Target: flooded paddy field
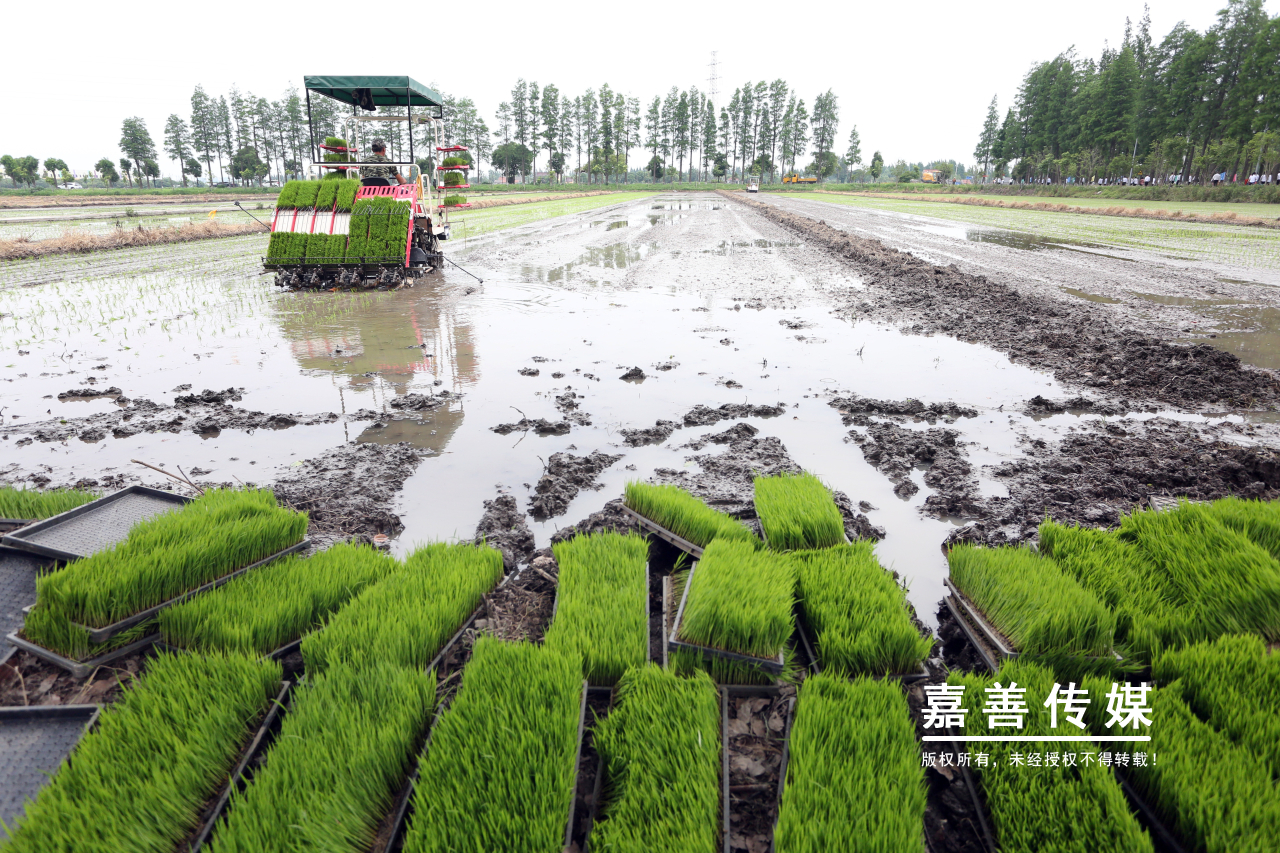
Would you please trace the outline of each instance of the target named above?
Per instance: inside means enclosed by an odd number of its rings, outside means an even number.
[[[1045,515],[1106,526],[1150,494],[1280,496],[1270,411],[1280,400],[1276,376],[1210,346],[1188,349],[1162,312],[1209,310],[1169,300],[1198,295],[1214,278],[1171,259],[1134,262],[1114,248],[1071,250],[976,241],[855,207],[786,198],[752,204],[713,193],[586,198],[473,212],[449,256],[458,264],[394,292],[280,292],[259,272],[266,239],[253,237],[6,264],[0,294],[0,481],[36,485],[164,485],[164,478],[130,460],[176,469],[200,482],[268,484],[312,516],[314,539],[388,534],[397,554],[429,540],[471,540],[479,528],[522,564],[565,529],[624,527],[614,503],[630,479],[679,483],[724,510],[752,520],[751,475],[807,468],[839,492],[848,531],[878,538],[880,560],[903,576],[920,619],[933,626],[947,568],[940,546],[948,540],[1023,541]],[[1257,279],[1217,285],[1240,305],[1262,305],[1271,285]],[[1116,302],[1092,302],[1067,288]]]

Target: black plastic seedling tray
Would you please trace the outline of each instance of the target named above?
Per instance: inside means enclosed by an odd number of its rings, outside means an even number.
[[[1201,500],[1195,500],[1183,497],[1160,495],[1150,495],[1148,498],[1148,505],[1155,512],[1177,509],[1180,501],[1185,500],[1192,504],[1204,504],[1208,502]]]
[[[776,687],[760,686],[727,686],[721,686],[721,728],[722,766],[721,770],[722,796],[722,853],[731,853],[731,803],[729,759],[728,704],[731,697],[776,698],[779,692]],[[788,703],[784,722],[783,747],[778,783],[775,798],[780,805],[786,777],[786,772],[789,755],[789,740],[796,700],[792,698]],[[771,836],[769,851],[774,851],[774,841]]]
[[[98,628],[76,625],[89,632],[91,642],[102,643],[120,633],[155,617],[163,610],[203,593],[213,590],[250,571],[268,564],[283,557],[310,547],[310,539],[304,538],[297,543],[265,558],[159,604],[106,626]]]
[[[783,750],[780,765],[779,778],[776,797],[780,814],[782,798],[785,787],[789,757],[790,736],[793,723],[796,705],[796,699],[792,697],[788,704],[784,727],[784,737]],[[776,849],[776,838],[777,822],[775,822],[773,835],[770,839],[769,853],[773,853]]]
[[[271,704],[249,743],[242,752],[240,760],[233,769],[212,808],[208,813],[198,832],[185,849],[189,853],[196,853],[209,839],[226,809],[233,791],[248,786],[244,778],[249,767],[274,741],[276,721],[285,711],[294,683],[285,679],[278,694]]]
[[[816,646],[813,641],[805,618],[802,609],[797,604],[796,613],[796,631],[806,655],[811,662],[809,669],[815,674],[822,672],[822,666],[816,652]],[[930,678],[930,673],[922,660],[916,670],[908,673],[890,673],[886,675],[872,676],[877,679],[887,678],[899,681],[904,684],[909,684]]]
[[[1018,652],[1009,647],[996,630],[987,621],[977,608],[949,579],[944,579],[944,583],[951,594],[943,600],[959,625],[990,671],[994,673],[999,669],[1000,661],[1018,656]]]
[[[683,538],[640,514],[623,504],[621,507],[623,511],[637,521],[640,526],[647,532],[671,544],[696,559],[700,559],[703,553],[703,548]]]
[[[684,611],[697,566],[696,562],[690,570],[667,644],[671,650],[683,650],[695,652],[707,657],[718,658],[729,661],[757,666],[769,674],[779,675],[783,672],[785,664],[784,654],[781,650],[776,658],[763,658],[695,644],[679,640],[678,637]]]
[[[1125,795],[1137,811],[1141,821],[1148,829],[1156,844],[1156,850],[1162,853],[1186,853],[1186,849],[1178,840],[1159,815],[1147,802],[1123,774],[1116,770],[1115,775]]]
[[[124,541],[130,528],[137,523],[186,504],[192,500],[188,497],[143,486],[131,486],[47,519],[34,522],[3,536],[0,542],[5,545],[59,560],[68,561],[80,559]]]
[[[155,643],[160,637],[159,632],[150,634],[136,641],[96,657],[82,661],[73,660],[19,637],[17,632],[6,634],[7,641],[14,646],[40,659],[57,666],[69,672],[73,678],[82,679],[87,677],[100,667],[121,658],[139,651]]]
[[[0,819],[11,828],[22,813],[26,802],[35,798],[82,737],[94,727],[100,712],[100,706],[95,704],[10,707],[0,708],[0,777]],[[7,836],[0,828],[0,840]]]

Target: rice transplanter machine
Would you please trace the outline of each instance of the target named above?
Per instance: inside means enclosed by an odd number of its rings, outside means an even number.
[[[410,176],[403,184],[387,177],[360,177],[353,204],[323,203],[312,208],[277,206],[271,225],[273,241],[298,247],[294,251],[272,252],[263,264],[276,272],[278,284],[297,286],[394,284],[443,267],[444,257],[441,243],[450,237],[450,210],[470,206],[453,193],[470,185],[457,179],[471,168],[464,147],[443,145],[443,99],[439,94],[408,77],[354,75],[304,77],[312,156],[307,171],[310,179],[360,176],[361,166],[391,167]],[[384,122],[406,122],[409,159],[368,164],[359,162],[362,151],[370,151],[365,140],[381,135],[368,125]],[[335,146],[323,137],[317,138],[312,112],[312,94],[341,102],[352,109],[339,123],[346,136]],[[382,243],[366,238],[367,220],[384,210],[402,211],[407,207],[409,216],[395,215],[394,226],[408,229]],[[424,125],[431,150],[431,172],[425,176],[415,157],[414,140]],[[438,156],[449,158],[449,166],[435,165]],[[396,108],[394,112],[376,113],[379,107]],[[310,240],[313,235],[329,235],[329,240]],[[315,198],[315,194],[296,193],[300,197]],[[447,185],[439,179],[442,174],[450,179]],[[368,248],[379,244],[381,251]]]

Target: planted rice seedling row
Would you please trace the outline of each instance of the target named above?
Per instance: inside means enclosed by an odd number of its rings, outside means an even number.
[[[421,853],[460,850],[501,850],[505,853],[545,853],[562,849],[574,794],[585,691],[580,660],[547,647],[501,641],[482,635],[476,642],[455,701],[437,723],[415,787],[413,813],[404,846],[405,853]]]
[[[421,745],[435,702],[435,674],[384,663],[354,668],[338,663],[316,677],[310,677],[295,690],[291,710],[285,717],[279,735],[249,786],[233,794],[225,817],[216,830],[210,848],[213,853],[287,853],[300,850],[365,851],[372,847],[377,826],[390,808],[396,791],[403,785],[417,748]]]
[[[648,660],[649,644],[647,541],[643,536],[602,533],[577,537],[552,546],[559,568],[555,617],[544,641],[548,647],[582,658],[585,676],[592,685],[611,685],[616,683],[630,667],[642,666]]]
[[[359,668],[385,662],[413,669],[425,669],[501,577],[503,569],[501,552],[484,546],[434,544],[412,552],[402,567],[349,602],[331,618],[324,630],[307,634],[300,647],[308,672],[321,672],[340,662]]]
[[[988,766],[976,769],[994,826],[997,845],[1002,850],[1057,850],[1066,853],[1089,853],[1099,850],[1152,853],[1152,842],[1136,819],[1114,774],[1096,759],[1097,748],[1085,741],[1069,744],[1073,752],[1093,754],[1094,758],[1078,760],[1074,768],[1035,766],[1014,762],[1012,755],[1035,749],[1042,744],[1010,742],[983,742],[981,751],[989,753]],[[1047,736],[1061,733],[1064,726],[1073,734],[1082,733],[1059,717],[1057,731],[1051,727],[1051,713],[1041,699],[1050,695],[1056,677],[1051,670],[1033,662],[1019,659],[1005,662],[996,675],[951,674],[947,684],[964,687],[965,734]],[[989,695],[984,691],[998,683],[1003,687],[1025,689],[1027,712],[1022,730],[991,726],[982,711]],[[1097,703],[1096,686],[1089,695]]]
[[[839,676],[825,673],[806,679],[800,689],[789,744],[789,758],[774,839],[777,853],[822,853],[849,848],[853,838],[859,850],[902,851],[921,849],[926,796],[919,747],[905,697],[897,684],[860,677],[850,682]]]
[[[124,542],[37,579],[37,603],[26,619],[22,637],[69,657],[81,658],[90,650],[90,628],[103,628],[136,615],[301,542],[307,527],[307,514],[282,509],[269,490],[211,490],[177,511],[161,514],[133,526]]]
[[[233,655],[212,654],[204,657],[189,655],[161,655],[149,662],[146,674],[115,703],[103,711],[97,728],[80,742],[71,761],[65,763],[26,810],[4,850],[14,853],[129,851],[133,853],[169,853],[195,829],[203,805],[225,781],[243,744],[249,740],[251,723],[264,713],[281,685],[280,665]]]
[[[683,489],[670,485],[654,485],[638,482],[629,482],[625,488],[624,504],[633,511],[700,548],[704,548],[717,537],[742,541],[757,541],[752,531],[740,522],[725,514],[715,511]]]
[[[55,489],[44,491],[17,488],[9,486],[0,486],[0,519],[44,519],[75,508],[96,499],[100,496],[92,492],[73,489]]]
[[[846,541],[842,515],[833,500],[830,490],[813,475],[806,472],[796,475],[782,474],[775,477],[755,477],[755,506],[767,544],[774,550],[785,551],[831,547]]]
[[[271,653],[323,625],[332,614],[366,588],[402,567],[395,559],[371,547],[342,543],[307,558],[291,556],[236,579],[217,590],[162,611],[158,622],[166,643],[194,651],[234,651],[258,656]]]
[[[715,853],[719,847],[721,807],[721,738],[719,694],[710,678],[701,671],[686,679],[652,665],[629,670],[619,684],[616,707],[594,730],[594,742],[603,759],[609,796],[589,839],[592,849],[652,853]]]
[[[874,554],[872,542],[860,542],[825,549],[795,552],[790,557],[795,561],[798,597],[804,617],[816,636],[817,656],[822,667],[846,676],[915,673],[932,648],[931,638],[921,636],[911,618],[905,591],[879,563]]]

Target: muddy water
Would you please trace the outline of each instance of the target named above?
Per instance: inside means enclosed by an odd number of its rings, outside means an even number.
[[[956,423],[983,495],[1004,493],[983,468],[1018,456],[1026,440],[1059,435],[1082,419],[1070,413],[1036,420],[1019,414],[1024,400],[1070,394],[1049,377],[981,346],[831,316],[831,294],[863,287],[843,265],[792,238],[756,214],[710,196],[629,202],[472,239],[452,257],[485,283],[453,268],[394,293],[280,293],[256,273],[261,240],[225,241],[223,249],[168,247],[168,271],[152,271],[158,255],[144,254],[137,270],[62,267],[62,281],[0,291],[0,385],[5,423],[48,423],[115,408],[113,400],[59,401],[56,394],[70,389],[117,387],[127,397],[168,405],[187,390],[242,388],[239,408],[335,418],[308,426],[196,434],[189,427],[128,437],[0,443],[0,481],[39,475],[57,483],[139,470],[130,459],[205,471],[208,481],[270,482],[303,460],[347,441],[413,443],[426,457],[402,489],[396,508],[406,527],[393,547],[403,553],[415,542],[471,537],[486,499],[507,491],[524,507],[552,452],[623,454],[560,515],[533,525],[538,544],[620,495],[625,482],[664,469],[699,471],[693,454],[722,452],[720,444],[689,450],[686,443],[733,424],[682,428],[660,445],[625,447],[620,431],[680,418],[696,405],[785,403],[784,415],[747,421],[784,444],[794,461],[871,509],[868,518],[888,532],[877,553],[908,580],[919,615],[932,620],[947,568],[938,546],[958,522],[924,517],[919,510],[931,492],[918,469],[910,474],[921,490],[905,500],[865,461],[829,400],[834,395],[960,403],[979,412]],[[555,398],[571,389],[588,421],[559,436],[492,432],[492,427],[522,419],[561,421]],[[445,389],[461,395],[460,400],[418,416],[389,405],[401,396]],[[647,374],[641,382],[619,379],[632,366]]]

